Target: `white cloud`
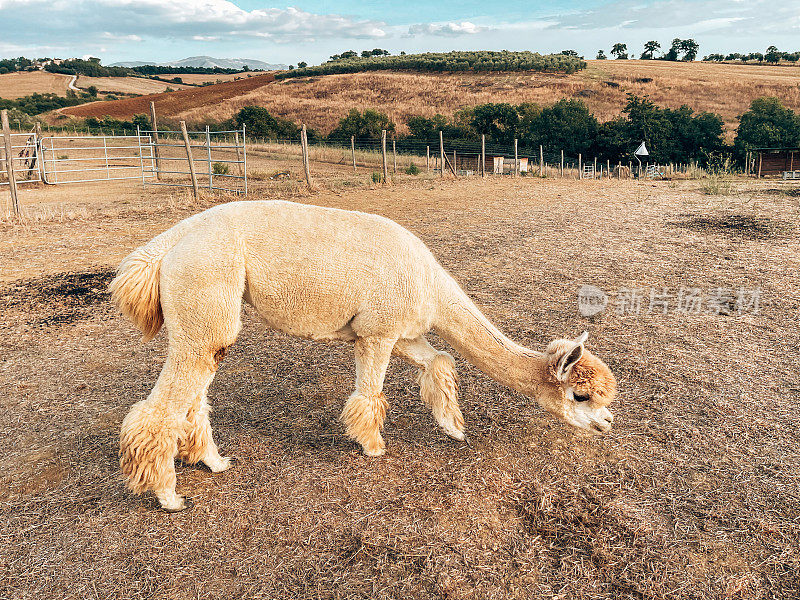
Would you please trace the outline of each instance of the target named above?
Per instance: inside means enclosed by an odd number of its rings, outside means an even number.
[[[43,36],[56,36],[62,42],[89,42],[93,40],[138,41],[144,38],[182,40],[233,40],[250,37],[265,38],[278,42],[296,42],[322,38],[380,38],[385,36],[384,23],[370,20],[360,20],[333,14],[324,15],[307,12],[296,8],[269,8],[247,11],[226,0],[0,0],[0,39],[13,39],[15,43],[33,42]],[[29,27],[30,22],[36,22],[36,27]],[[46,13],[47,19],[38,18]]]
[[[415,24],[409,27],[408,32],[408,36],[423,35],[452,36],[468,35],[480,33],[489,30],[489,27],[484,26],[480,26],[468,21],[458,22]]]

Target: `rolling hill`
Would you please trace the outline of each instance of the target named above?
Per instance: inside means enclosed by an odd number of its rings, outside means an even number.
[[[712,111],[722,116],[729,132],[736,128],[738,115],[745,111],[753,99],[763,96],[777,96],[791,109],[800,109],[800,67],[628,60],[589,61],[588,69],[569,75],[546,73],[444,73],[376,72],[309,77],[275,81],[274,75],[261,75],[202,88],[110,102],[100,102],[63,109],[65,115],[128,118],[134,114],[147,112],[150,100],[155,100],[160,113],[165,117],[197,121],[228,118],[247,105],[262,105],[276,115],[305,123],[324,132],[330,131],[351,108],[376,108],[389,114],[403,132],[405,120],[414,115],[431,116],[437,113],[451,115],[461,108],[488,102],[531,103],[549,104],[562,98],[578,98],[584,101],[602,122],[619,116],[629,93],[648,96],[659,105],[674,108],[686,104],[697,111]]]
[[[254,59],[238,58],[216,58],[208,56],[193,56],[181,60],[158,63],[136,61],[130,62],[121,62],[115,63],[109,66],[132,67],[150,65],[174,67],[194,67],[205,68],[240,69],[247,67],[253,70],[269,71],[286,69],[288,65],[282,64],[273,64]]]

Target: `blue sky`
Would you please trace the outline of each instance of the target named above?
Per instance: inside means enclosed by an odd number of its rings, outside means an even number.
[[[608,50],[614,42],[624,42],[637,55],[645,41],[655,39],[667,47],[673,37],[694,37],[700,44],[700,53],[763,50],[772,43],[784,50],[800,50],[800,0],[619,0],[500,2],[469,0],[379,0],[370,2],[310,0],[291,5],[251,0],[0,0],[0,56],[100,56],[105,63],[124,60],[170,61],[192,55],[253,59],[294,64],[301,60],[317,64],[333,53],[379,47],[396,52],[439,51],[458,49],[528,50],[550,52],[571,48],[592,59],[599,48]]]

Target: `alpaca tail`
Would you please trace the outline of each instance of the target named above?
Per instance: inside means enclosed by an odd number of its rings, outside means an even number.
[[[162,260],[172,247],[182,239],[194,224],[196,217],[192,217],[181,222],[143,246],[138,248],[123,260],[118,268],[115,276],[108,288],[113,301],[128,318],[143,332],[143,342],[150,341],[160,330],[164,321],[160,298],[160,273]]]

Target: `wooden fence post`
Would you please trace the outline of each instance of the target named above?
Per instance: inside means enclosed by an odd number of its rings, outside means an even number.
[[[308,188],[310,189],[313,187],[310,169],[310,163],[308,146],[306,125],[304,123],[301,130],[301,147],[304,170]]]
[[[561,153],[560,172],[560,177],[563,178],[564,176],[564,152],[562,148]]]
[[[210,127],[206,125],[206,136],[207,156],[208,164],[209,186],[209,190],[213,190],[213,174],[212,155],[211,148]]]
[[[194,197],[199,198],[199,189],[193,161],[191,146],[187,130],[185,121],[180,121],[180,125],[184,141],[190,172]]]
[[[397,172],[397,163],[396,144],[396,140],[394,139],[392,140],[393,152],[393,173],[396,174]]]
[[[594,179],[598,178],[597,177],[597,157],[594,157],[593,176]]]
[[[760,180],[761,177],[762,169],[762,161],[763,153],[759,151],[758,170],[757,176]]]
[[[607,165],[606,163],[607,173],[607,178],[610,179],[611,179],[610,160],[611,159],[607,159]]]
[[[514,140],[514,150],[515,160],[514,175],[516,178],[519,174],[519,170],[518,147],[518,140],[516,137]]]
[[[13,156],[11,134],[8,118],[8,110],[2,109],[2,129],[4,141],[6,170],[7,174],[13,210],[15,215],[19,215],[20,213],[13,163]]]
[[[580,152],[578,155],[578,171],[579,171],[578,175],[578,179],[581,180],[583,179],[582,158],[582,154]]]
[[[355,151],[354,140],[354,136],[351,136],[351,149],[353,168],[355,174],[356,171],[356,162]]]
[[[482,134],[481,149],[481,176],[485,178],[486,176],[486,168],[485,145],[485,134]]]
[[[445,156],[443,138],[443,133],[440,129],[439,134],[440,147],[441,163],[441,178],[444,178],[445,174]]]
[[[426,166],[427,172],[430,172],[430,147],[428,144],[426,147]]]
[[[154,143],[153,149],[153,153],[155,161],[156,175],[157,179],[161,181],[161,166],[159,158],[159,138],[158,134],[156,113],[154,103],[152,100],[150,103],[150,110],[152,127],[153,131],[152,135]]]
[[[386,130],[382,130],[381,137],[382,162],[383,170],[383,183],[388,185],[388,165],[386,151],[386,138],[387,134]]]
[[[540,161],[539,159],[540,167],[540,177],[542,177],[545,175],[544,170],[543,147],[541,144],[539,147]]]

